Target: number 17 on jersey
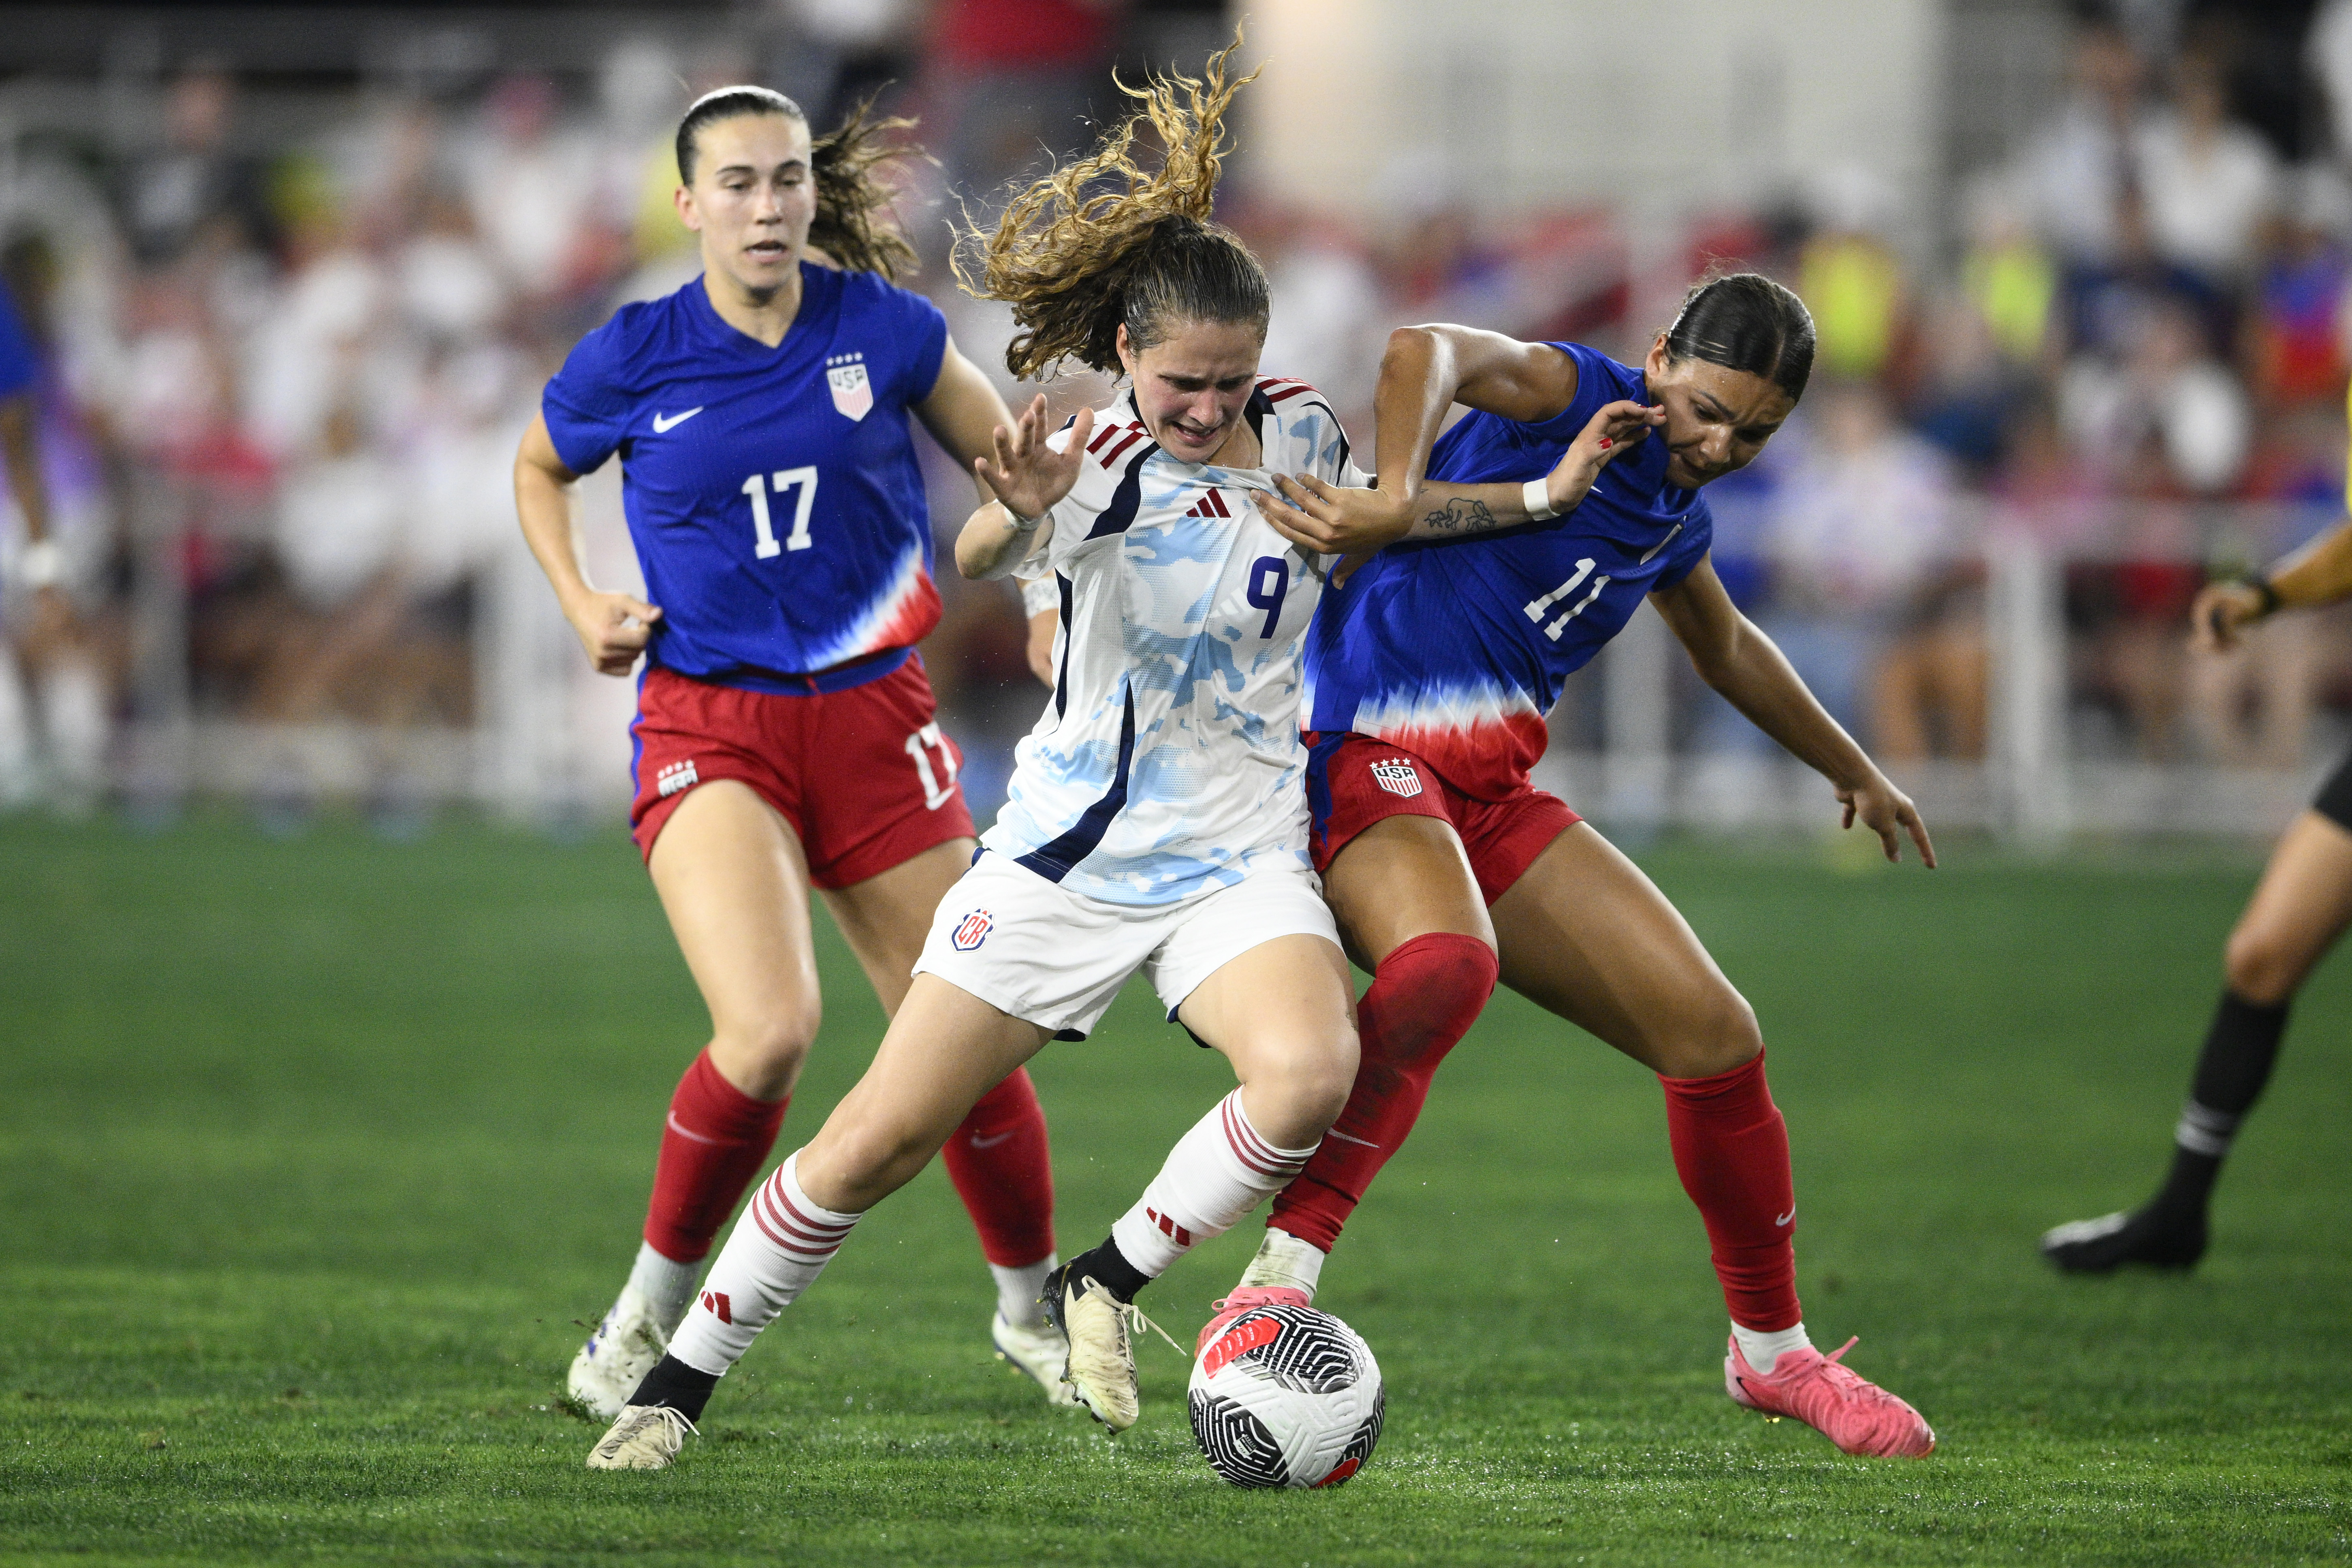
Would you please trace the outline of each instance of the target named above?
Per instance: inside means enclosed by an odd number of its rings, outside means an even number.
[[[819,471],[813,465],[776,471],[772,476],[755,473],[744,479],[741,489],[751,500],[756,540],[755,556],[761,559],[772,558],[788,550],[795,552],[812,547],[810,521]],[[793,525],[788,537],[780,542],[774,532],[769,503],[770,484],[779,500],[796,488],[798,492]]]

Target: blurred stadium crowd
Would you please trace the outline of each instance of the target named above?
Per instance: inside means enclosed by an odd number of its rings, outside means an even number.
[[[36,408],[66,607],[23,588],[17,521],[0,543],[8,667],[0,670],[0,805],[236,788],[288,821],[335,792],[358,792],[393,822],[443,796],[491,795],[479,744],[515,679],[591,684],[515,538],[508,467],[545,376],[615,303],[675,289],[698,269],[669,202],[675,117],[697,92],[749,77],[794,92],[822,131],[866,93],[919,119],[934,163],[909,163],[901,212],[960,343],[990,363],[1010,322],[955,295],[944,263],[948,213],[1076,142],[1114,102],[1111,69],[1195,63],[1225,35],[1222,5],[1087,0],[790,0],[694,46],[619,37],[593,74],[490,68],[361,77],[297,135],[256,129],[254,85],[225,57],[160,61],[145,132],[16,137],[0,153],[0,277],[40,352]],[[2331,0],[2289,28],[2238,26],[2226,7],[2141,4],[2073,12],[2063,87],[1996,165],[1954,171],[1942,233],[1903,229],[1899,196],[1858,170],[1826,169],[1745,209],[1690,214],[1672,249],[1682,282],[1720,259],[1760,267],[1799,289],[1822,332],[1814,391],[1759,468],[1717,487],[1718,568],[1827,702],[1888,762],[1973,764],[1998,745],[2000,637],[1987,632],[1992,544],[2022,542],[2053,574],[2067,745],[2083,757],[2299,771],[2332,747],[2352,710],[2352,635],[2325,616],[2270,626],[2239,657],[2191,658],[2182,614],[2207,573],[2255,566],[2342,516],[2352,290],[2352,0]],[[1633,359],[1657,329],[1621,214],[1476,212],[1402,168],[1396,207],[1370,226],[1253,195],[1244,144],[1229,217],[1267,260],[1276,287],[1266,365],[1328,390],[1363,437],[1387,328],[1434,318],[1592,342]],[[989,800],[990,756],[1034,716],[1016,606],[1000,584],[966,588],[947,573],[948,618],[925,654]],[[1696,684],[1674,674],[1665,748],[1738,757],[1762,742]],[[541,775],[614,768],[577,791],[601,804],[620,793],[626,693],[554,721],[611,732]],[[1610,747],[1612,709],[1580,684],[1555,721],[1567,751]],[[608,506],[591,547],[596,573],[619,586],[632,569]],[[932,485],[943,539],[970,507],[951,469]]]

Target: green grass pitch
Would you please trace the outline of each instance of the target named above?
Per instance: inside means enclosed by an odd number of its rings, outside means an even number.
[[[1185,1364],[1155,1341],[1142,1347],[1145,1419],[1115,1445],[989,1359],[987,1279],[951,1191],[936,1168],[885,1207],[722,1388],[683,1464],[661,1476],[592,1476],[580,1464],[598,1431],[556,1405],[563,1366],[631,1256],[663,1102],[706,1024],[631,847],[616,835],[568,846],[470,826],[398,847],[341,827],[279,843],[217,820],[145,837],[104,826],[0,825],[0,1556],[11,1562],[1467,1563],[2270,1563],[2352,1557],[2350,971],[2325,969],[2300,1005],[2281,1070],[2221,1189],[2215,1250],[2194,1278],[2058,1279],[2032,1250],[2042,1226],[2138,1199],[2156,1176],[2252,858],[2174,849],[2033,864],[1956,843],[1942,872],[1843,873],[1801,845],[1778,856],[1672,844],[1644,857],[1761,1016],[1797,1152],[1801,1283],[1814,1335],[1918,1404],[1943,1438],[1925,1463],[1847,1460],[1810,1430],[1736,1409],[1720,1388],[1723,1318],[1698,1223],[1673,1178],[1656,1087],[1631,1063],[1503,995],[1442,1072],[1427,1115],[1334,1257],[1324,1297],[1381,1354],[1391,1394],[1384,1442],[1358,1479],[1328,1494],[1230,1491],[1196,1458],[1181,1410]],[[1055,1130],[1065,1249],[1094,1240],[1229,1077],[1132,992],[1092,1042],[1052,1047],[1035,1069]],[[827,1026],[782,1144],[803,1141],[866,1062],[879,1014],[827,931]],[[1187,1340],[1255,1243],[1255,1222],[1189,1258],[1144,1303]]]

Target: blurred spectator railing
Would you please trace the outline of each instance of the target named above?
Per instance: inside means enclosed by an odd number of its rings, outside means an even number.
[[[2265,562],[2327,525],[2335,514],[2317,507],[2106,502],[2025,507],[1973,498],[1951,502],[1947,537],[1972,542],[1891,563],[1821,562],[1762,503],[1718,505],[1716,567],[1743,609],[1772,636],[1812,688],[1940,827],[1984,829],[2029,840],[2158,832],[2271,834],[2296,810],[2352,738],[2352,613],[2286,616],[2255,629],[2236,654],[2198,654],[2188,647],[2187,605],[2215,563]],[[467,698],[431,714],[378,718],[350,705],[292,721],[268,718],[204,668],[254,629],[254,603],[201,588],[194,517],[235,539],[234,510],[181,483],[147,487],[134,515],[131,716],[114,752],[114,791],[134,804],[160,805],[191,793],[247,799],[267,817],[298,816],[319,801],[355,800],[394,824],[441,803],[467,802],[526,821],[616,814],[625,805],[631,684],[593,675],[518,537],[481,563],[463,594]],[[1566,690],[1540,779],[1614,831],[1818,828],[1834,819],[1828,787],[1700,685],[1661,619],[1645,610]],[[1010,595],[974,603],[966,618],[1002,619],[1003,638],[962,632],[930,651],[984,794],[1002,788],[1006,751],[1044,698],[1017,668],[967,653],[1020,635]],[[627,582],[634,574],[610,474],[587,481],[588,550],[599,581]],[[425,636],[451,633],[428,607]]]

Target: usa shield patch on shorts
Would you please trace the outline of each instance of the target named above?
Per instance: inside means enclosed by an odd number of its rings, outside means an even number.
[[[1400,758],[1392,758],[1371,763],[1370,771],[1375,780],[1383,790],[1400,796],[1416,796],[1423,793],[1423,785],[1417,771],[1411,763]]]
[[[951,944],[957,951],[971,952],[981,946],[992,927],[992,916],[985,909],[977,909],[967,913],[958,923],[951,933]]]

